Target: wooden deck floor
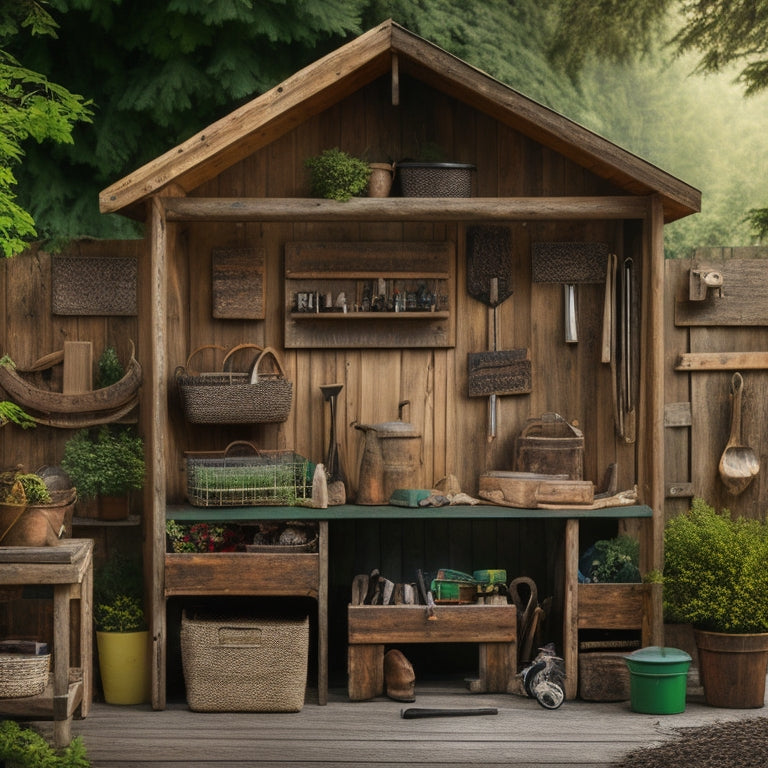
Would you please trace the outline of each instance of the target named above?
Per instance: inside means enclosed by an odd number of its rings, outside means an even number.
[[[707,707],[700,696],[689,695],[685,712],[677,715],[645,715],[631,712],[629,703],[592,703],[579,700],[565,702],[560,709],[548,712],[531,699],[501,694],[471,694],[458,684],[442,684],[417,686],[417,701],[409,705],[382,698],[369,702],[350,702],[344,689],[331,690],[327,707],[316,706],[314,692],[309,690],[306,704],[300,713],[239,714],[190,712],[185,702],[172,703],[165,711],[152,711],[149,706],[121,707],[96,703],[87,719],[73,722],[73,734],[82,736],[94,768],[125,768],[140,766],[167,768],[215,766],[219,768],[307,766],[362,766],[373,768],[400,766],[460,767],[465,766],[536,768],[607,768],[631,751],[659,744],[675,736],[675,729],[711,724],[715,722],[765,716],[765,710],[726,710]],[[401,708],[406,707],[497,707],[498,715],[407,720],[400,717]]]

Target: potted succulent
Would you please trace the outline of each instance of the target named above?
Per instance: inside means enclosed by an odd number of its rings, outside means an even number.
[[[129,492],[141,488],[144,482],[145,464],[142,439],[131,428],[106,425],[95,431],[86,429],[80,430],[66,443],[61,464],[76,488],[79,496],[84,499],[98,499],[99,515],[102,519],[119,519],[128,516]]]
[[[311,179],[311,191],[314,196],[342,201],[347,201],[352,197],[361,195],[366,191],[371,173],[368,163],[336,148],[326,150],[317,156],[307,159],[305,164],[310,171]]]
[[[112,704],[138,704],[146,702],[149,697],[149,634],[142,605],[143,584],[139,562],[118,554],[97,572],[94,581],[94,624],[96,632],[100,674],[105,701]]]
[[[689,511],[668,521],[665,530],[665,560],[663,580],[663,600],[666,621],[692,624],[699,657],[699,671],[707,703],[714,706],[739,708],[762,707],[764,703],[766,672],[768,663],[768,521],[732,518],[728,510],[717,512],[702,499],[694,499]]]

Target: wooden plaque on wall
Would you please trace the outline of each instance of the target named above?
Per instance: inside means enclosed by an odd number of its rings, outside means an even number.
[[[94,257],[52,256],[52,311],[54,315],[97,316],[129,316],[137,314],[137,259],[133,257]]]
[[[212,250],[212,313],[214,318],[227,319],[265,319],[264,298],[265,254],[264,248],[217,248]]]

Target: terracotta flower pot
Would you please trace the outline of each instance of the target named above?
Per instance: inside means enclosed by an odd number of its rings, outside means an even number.
[[[706,703],[712,706],[728,708],[759,708],[764,706],[766,673],[768,669],[768,633],[750,634],[731,634],[694,630],[699,659],[699,671]]]
[[[371,170],[371,174],[368,186],[368,197],[388,197],[393,181],[394,170],[392,164],[382,163],[371,163],[369,166]]]

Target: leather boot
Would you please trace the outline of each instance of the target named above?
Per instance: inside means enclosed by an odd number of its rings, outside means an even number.
[[[397,701],[408,702],[415,701],[414,689],[415,685],[415,674],[412,666],[405,656],[398,650],[394,649],[387,652],[384,657],[384,672],[385,692],[388,697]]]

